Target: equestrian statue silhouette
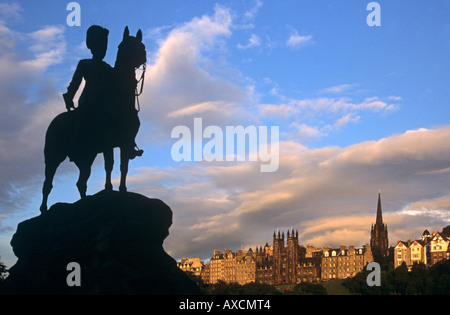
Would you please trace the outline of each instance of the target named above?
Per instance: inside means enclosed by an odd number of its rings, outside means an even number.
[[[138,111],[135,107],[135,98],[141,93],[145,74],[146,52],[145,46],[142,42],[142,31],[138,31],[135,37],[129,35],[129,28],[125,27],[122,41],[119,46],[116,61],[113,68],[103,61],[107,48],[109,30],[93,24],[87,31],[86,45],[93,55],[92,59],[84,59],[79,62],[67,91],[63,96],[68,111],[57,115],[50,124],[46,133],[44,153],[45,159],[45,179],[42,190],[43,198],[40,210],[44,214],[47,210],[47,203],[55,173],[60,164],[68,157],[79,168],[79,177],[76,185],[82,199],[86,197],[87,183],[91,173],[91,167],[98,153],[103,153],[106,173],[105,190],[112,190],[111,176],[114,162],[114,148],[120,148],[120,168],[121,174],[119,191],[127,191],[126,180],[128,170],[129,160],[142,155],[144,151],[137,149],[135,139],[140,126]],[[78,102],[79,107],[75,108],[73,99],[83,79],[85,80],[85,86]],[[140,80],[136,80],[136,70],[143,65],[143,71]],[[139,94],[137,90],[138,81],[142,82]]]

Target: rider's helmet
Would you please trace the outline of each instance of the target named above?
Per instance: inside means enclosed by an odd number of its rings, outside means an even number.
[[[92,54],[95,56],[101,57],[103,59],[106,53],[108,41],[109,30],[97,25],[92,25],[87,31],[86,44],[87,48],[91,50]]]

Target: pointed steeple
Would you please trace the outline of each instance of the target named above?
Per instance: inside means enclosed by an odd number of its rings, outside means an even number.
[[[376,225],[383,224],[382,215],[381,197],[381,190],[379,190],[378,199],[377,213],[376,220]]]
[[[387,224],[386,226],[383,222],[382,216],[381,195],[380,189],[378,195],[378,200],[376,220],[375,224],[372,224],[371,232],[371,236],[370,243],[371,247],[379,247],[384,255],[387,255],[388,251],[389,244],[388,235]]]

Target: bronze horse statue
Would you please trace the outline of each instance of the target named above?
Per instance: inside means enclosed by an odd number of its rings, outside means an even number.
[[[53,187],[52,184],[57,168],[68,157],[79,168],[79,177],[76,184],[81,198],[86,197],[87,183],[91,173],[91,167],[98,153],[103,153],[106,173],[105,190],[112,190],[111,176],[114,162],[114,148],[120,148],[120,167],[121,175],[119,191],[127,191],[126,180],[130,157],[127,153],[129,146],[129,140],[132,135],[136,135],[137,130],[128,130],[131,125],[135,129],[139,129],[139,120],[135,104],[135,100],[137,83],[135,71],[143,65],[145,70],[146,56],[145,46],[142,42],[142,31],[138,31],[135,37],[129,35],[128,27],[126,27],[124,33],[122,42],[119,46],[116,61],[110,77],[104,104],[100,104],[101,114],[96,130],[98,134],[92,134],[92,138],[96,140],[89,144],[85,140],[80,141],[77,119],[77,109],[59,114],[50,124],[46,133],[44,153],[45,161],[45,179],[42,191],[43,197],[40,209],[42,213],[46,212],[48,197]]]

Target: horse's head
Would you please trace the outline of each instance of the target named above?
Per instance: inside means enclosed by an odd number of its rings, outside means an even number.
[[[120,43],[117,56],[116,65],[120,64],[124,66],[138,68],[142,65],[146,63],[146,51],[145,46],[142,42],[142,31],[139,29],[135,37],[129,35],[129,31],[128,27],[125,27],[123,38],[122,42]]]

